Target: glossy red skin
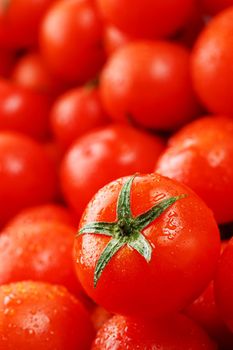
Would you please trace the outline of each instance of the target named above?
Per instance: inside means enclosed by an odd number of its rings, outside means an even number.
[[[44,139],[48,133],[48,119],[51,101],[48,97],[44,95],[14,84],[9,81],[4,80],[0,80],[0,129],[5,130],[16,131],[27,135],[37,139]]]
[[[117,27],[124,32],[140,38],[159,38],[168,36],[175,33],[186,24],[189,18],[190,14],[193,10],[194,4],[194,0],[169,0],[165,2],[161,2],[160,0],[146,0],[142,2],[141,0],[97,0],[99,8],[107,22]]]
[[[215,281],[215,292],[217,304],[224,321],[233,333],[233,302],[232,298],[233,292],[233,273],[232,275],[233,267],[233,239],[231,239],[228,244],[223,253],[220,260],[217,271]]]
[[[143,316],[155,318],[163,317],[181,310],[197,297],[213,277],[219,255],[220,246],[218,229],[212,214],[203,202],[190,190],[181,184],[156,174],[138,176],[134,180],[131,193],[131,209],[134,216],[138,216],[148,210],[163,198],[185,194],[189,196],[178,201],[148,227],[143,232],[153,248],[152,259],[149,263],[135,251],[125,246],[116,253],[105,268],[95,289],[93,284],[95,266],[103,250],[109,241],[109,237],[96,234],[86,234],[77,236],[75,246],[75,259],[77,263],[76,269],[81,283],[89,296],[97,303],[111,312],[139,317]],[[89,222],[101,221],[106,222],[116,222],[116,208],[118,195],[126,178],[115,181],[101,189],[91,201],[86,209],[80,222],[80,229]]]
[[[199,2],[200,2],[204,12],[211,15],[215,15],[220,12],[229,7],[233,6],[233,0],[199,0]]]
[[[195,191],[206,203],[213,211],[216,219],[218,223],[232,222],[233,218],[232,195],[233,197],[233,171],[232,167],[233,155],[233,141],[232,137],[233,129],[233,122],[231,118],[217,117],[206,117],[189,124],[171,138],[169,143],[170,147],[167,148],[160,158],[155,170],[164,175],[184,183]]]
[[[4,1],[2,0],[0,6],[0,47],[5,48],[15,49],[27,47],[33,45],[37,43],[38,32],[40,23],[45,13],[51,4],[57,0],[39,0],[35,1],[31,0],[16,0]]]
[[[113,315],[106,310],[100,306],[97,305],[92,312],[91,317],[91,318],[95,331],[97,331],[102,327],[104,323],[108,321]]]
[[[112,54],[121,47],[127,44],[134,39],[122,32],[117,28],[109,25],[105,27],[104,34],[104,46],[106,51],[109,57]]]
[[[0,224],[4,224],[21,210],[26,207],[37,205],[52,201],[56,193],[57,188],[55,169],[54,165],[45,152],[42,146],[26,136],[14,133],[2,132],[0,134],[0,213]]]
[[[150,350],[158,349],[167,350],[184,350],[188,349],[197,350],[213,350],[218,348],[215,345],[200,327],[199,327],[192,321],[186,317],[182,316],[176,316],[170,319],[157,322],[146,322],[142,320],[135,321],[120,315],[119,316],[115,316],[106,323],[99,331],[91,350],[126,350],[133,350],[137,349]]]
[[[151,172],[159,156],[164,149],[164,144],[160,138],[128,126],[118,125],[112,125],[89,133],[85,135],[72,146],[65,156],[61,166],[61,184],[66,202],[75,210],[77,216],[81,216],[86,206],[90,200],[99,189],[111,181],[119,177],[133,174],[137,172],[147,173]]]
[[[52,129],[53,132],[58,144],[60,145],[62,149],[66,149],[81,136],[95,128],[103,126],[107,124],[108,118],[100,100],[99,91],[97,88],[85,87],[81,87],[66,92],[65,94],[61,96],[56,100],[50,113],[50,117]]]
[[[150,128],[164,130],[171,130],[191,120],[198,113],[198,107],[192,87],[189,67],[190,59],[189,52],[185,48],[178,44],[162,41],[141,41],[126,45],[113,54],[107,63],[102,72],[100,79],[100,90],[103,103],[109,115],[113,120],[126,122],[131,118],[136,125]]]
[[[75,221],[70,211],[66,208],[60,205],[52,203],[53,204],[48,204],[27,208],[23,210],[11,220],[7,224],[7,226],[14,227],[24,224],[32,224],[37,223],[43,221],[53,222],[57,222],[65,225],[74,226],[75,224]],[[76,224],[78,224],[77,220]]]
[[[93,0],[71,0],[69,1],[63,0],[54,5],[47,13],[41,25],[40,40],[41,53],[52,72],[66,81],[71,82],[84,82],[96,76],[100,69],[104,61],[104,53],[101,42],[102,30],[102,22],[99,15],[96,10]]]
[[[38,53],[31,52],[25,55],[19,60],[15,66],[11,76],[14,82],[20,85],[38,92],[45,93],[53,94],[55,95],[63,91],[63,84],[58,78],[53,76],[43,61],[41,57]]]
[[[93,331],[89,316],[80,302],[67,291],[64,287],[29,281],[6,285],[0,287],[0,348],[6,350],[59,350],[63,350],[67,349],[72,350],[89,350],[93,335]]]
[[[232,49],[233,43],[233,8],[231,7],[214,18],[201,33],[197,41],[192,54],[192,73],[195,90],[206,107],[210,111],[217,114],[224,114],[233,116],[233,73],[231,66],[233,59],[233,53]]]
[[[14,54],[11,52],[7,50],[1,50],[0,48],[0,76],[5,78],[9,76],[13,66],[14,60]]]
[[[74,228],[55,221],[38,221],[34,222],[9,226],[0,234],[0,255],[1,259],[0,276],[0,285],[25,280],[31,280],[47,282],[65,286],[71,292],[78,295],[82,289],[76,276],[73,261],[72,250],[74,238],[76,231]]]

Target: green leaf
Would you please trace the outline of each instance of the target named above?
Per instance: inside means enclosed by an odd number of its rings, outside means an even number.
[[[119,251],[121,247],[125,245],[125,240],[121,238],[111,239],[110,241],[102,253],[98,261],[95,269],[94,278],[94,287],[96,287],[100,277],[104,269],[114,255]]]
[[[149,263],[151,259],[152,255],[152,248],[150,244],[146,238],[145,239],[144,235],[139,232],[138,231],[138,235],[136,239],[128,243],[128,245],[137,251],[141,256],[145,258],[145,260]]]
[[[117,209],[117,217],[118,221],[123,219],[127,219],[132,218],[130,201],[131,189],[133,181],[136,175],[133,176],[129,178],[123,186],[120,193],[118,198]]]
[[[185,195],[180,195],[182,196],[172,197],[163,200],[159,203],[146,212],[142,214],[135,219],[135,224],[138,230],[140,231],[145,228],[150,224],[170,207],[177,201],[187,196]]]
[[[114,231],[116,227],[116,223],[98,222],[94,222],[86,225],[78,232],[78,235],[85,234],[94,234],[92,233],[99,234],[109,236],[113,236]]]

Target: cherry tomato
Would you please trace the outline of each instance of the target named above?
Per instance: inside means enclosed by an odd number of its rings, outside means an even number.
[[[188,22],[190,14],[193,10],[195,4],[194,0],[168,0],[164,1],[156,0],[97,0],[100,10],[107,21],[109,23],[117,27],[121,30],[129,34],[143,38],[165,37],[175,33],[179,29]]]
[[[109,126],[89,133],[85,135],[80,139],[76,141],[66,155],[61,166],[61,183],[64,195],[67,202],[75,211],[78,216],[81,216],[83,211],[91,198],[102,186],[119,177],[133,174],[139,171],[144,173],[151,172],[159,156],[164,148],[164,146],[160,138],[146,133],[128,126],[114,125]]]
[[[93,335],[93,330],[88,314],[80,302],[68,292],[64,287],[51,285],[37,282],[20,282],[0,287],[0,348],[6,350],[54,350],[56,349],[63,350],[67,349],[72,350],[89,350]]]
[[[193,52],[192,59],[192,71],[194,86],[198,95],[210,112],[229,115],[233,116],[233,71],[231,67],[233,59],[233,53],[232,49],[233,43],[233,8],[226,10],[212,20],[203,31],[198,39]]]
[[[157,322],[149,323],[148,321],[140,320],[137,321],[118,315],[108,321],[99,331],[91,349],[94,350],[111,350],[109,349],[120,350],[126,349],[129,350],[141,349],[150,350],[156,349],[169,350],[183,350],[187,349],[198,350],[216,350],[217,348],[213,342],[208,337],[203,330],[192,321],[186,317],[182,316],[176,316],[170,319]]]
[[[202,6],[205,13],[212,15],[214,15],[223,10],[229,7],[233,6],[233,0],[199,0],[199,1]]]
[[[37,43],[37,39],[39,26],[42,18],[49,7],[56,0],[1,0],[0,5],[0,47],[7,48],[15,49],[27,47],[33,45]]]
[[[215,282],[215,286],[216,300],[222,317],[229,328],[233,333],[233,302],[232,298],[233,290],[233,272],[232,274],[233,268],[233,239],[231,239],[224,251],[221,257],[218,267]]]
[[[75,230],[74,228],[60,223],[56,221],[41,221],[37,220],[30,223],[20,224],[20,222],[6,228],[0,236],[0,258],[1,262],[0,271],[0,285],[18,281],[27,280],[35,280],[63,285],[71,292],[78,295],[82,289],[78,280],[75,274],[72,252]]]
[[[56,222],[66,225],[73,226],[76,224],[74,219],[70,211],[66,208],[60,205],[51,203],[53,204],[48,204],[27,208],[23,210],[11,220],[7,224],[7,226],[14,227],[25,224],[29,224],[40,223],[41,221]]]
[[[156,171],[163,175],[184,183],[195,191],[207,204],[213,211],[218,223],[229,222],[233,220],[233,208],[231,199],[233,195],[233,171],[232,167],[233,157],[233,141],[232,137],[233,129],[233,122],[231,118],[217,117],[206,117],[193,122],[186,126],[179,132],[170,139],[170,146],[161,156],[156,167]]]
[[[46,137],[48,133],[48,119],[50,107],[50,100],[44,94],[40,94],[29,90],[5,80],[0,80],[0,130],[10,130],[20,132],[28,135],[34,138],[41,139]]]
[[[94,77],[100,69],[104,61],[104,53],[101,42],[102,30],[102,23],[96,10],[93,0],[69,0],[71,1],[62,0],[55,4],[47,13],[42,23],[40,37],[41,51],[43,56],[51,71],[66,81],[72,81],[84,82]]]
[[[59,93],[63,90],[63,85],[61,81],[57,77],[53,76],[46,66],[41,57],[38,53],[31,52],[23,56],[16,64],[12,73],[12,77],[13,81],[20,85],[39,92],[44,93],[54,94],[55,95]]]
[[[112,314],[108,312],[108,311],[103,308],[99,306],[96,306],[93,311],[91,317],[91,318],[95,331],[97,331],[102,327],[104,323],[112,317]]]
[[[14,56],[12,52],[5,50],[1,50],[0,48],[0,76],[5,78],[9,76],[14,62]]]
[[[75,249],[75,257],[77,273],[81,283],[89,296],[97,303],[111,312],[134,316],[163,317],[181,310],[197,297],[213,277],[220,250],[218,228],[211,212],[202,200],[186,187],[174,181],[156,174],[151,174],[119,179],[102,188],[92,199],[86,209],[80,222],[79,233],[76,240]]]
[[[100,86],[100,91],[104,106],[109,114],[114,120],[121,121],[132,121],[137,125],[155,129],[170,130],[179,126],[192,119],[198,113],[198,106],[192,88],[189,66],[190,60],[189,52],[178,44],[161,41],[154,42],[144,41],[140,42],[131,43],[118,50],[115,54],[111,56],[101,75]]]
[[[68,91],[57,99],[53,107],[50,115],[51,119],[52,129],[56,139],[60,146],[64,149],[68,148],[76,139],[89,131],[93,128],[103,126],[107,123],[108,119],[101,103],[99,95],[99,91],[97,88],[89,87],[82,87]]]
[[[110,25],[105,27],[104,36],[104,46],[107,53],[110,57],[110,55],[121,47],[127,44],[131,41],[133,40],[130,36],[125,34],[115,27]]]
[[[42,204],[53,200],[57,188],[55,169],[53,164],[46,154],[42,146],[26,136],[14,133],[0,132],[0,213],[0,224],[3,224],[24,208],[30,206]]]

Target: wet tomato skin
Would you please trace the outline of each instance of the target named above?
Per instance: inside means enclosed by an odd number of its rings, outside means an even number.
[[[187,193],[187,197],[177,202],[147,228],[143,232],[153,248],[152,259],[149,263],[133,249],[124,246],[111,259],[105,268],[95,289],[93,281],[95,266],[100,256],[110,239],[106,236],[95,234],[84,234],[77,236],[75,245],[77,264],[76,269],[81,283],[89,296],[99,304],[111,312],[134,316],[161,317],[181,310],[197,297],[213,277],[219,255],[220,245],[218,228],[211,212],[200,198],[183,185],[156,174],[138,176],[134,179],[131,196],[131,208],[133,216],[138,216],[146,211],[166,196],[175,196]],[[117,199],[121,188],[126,179],[122,178],[102,188],[90,202],[86,209],[80,222],[80,230],[88,223],[95,222],[115,222]]]
[[[89,350],[93,336],[93,331],[89,316],[80,301],[70,294],[64,287],[36,282],[29,281],[27,282],[20,282],[2,286],[0,288],[0,348],[6,350],[52,350],[56,349],[83,350]]]

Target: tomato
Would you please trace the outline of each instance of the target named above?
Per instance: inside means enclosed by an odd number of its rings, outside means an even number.
[[[209,14],[214,15],[223,10],[229,7],[233,6],[233,0],[199,0],[199,1],[201,4],[205,13]]]
[[[222,317],[225,322],[231,331],[233,333],[233,302],[232,298],[233,288],[233,272],[232,274],[233,268],[233,239],[231,239],[224,251],[222,255],[219,263],[215,280],[215,291],[217,304],[219,308]]]
[[[0,271],[0,285],[18,281],[27,280],[35,280],[63,285],[70,291],[75,294],[80,294],[81,288],[80,284],[76,276],[73,261],[72,250],[75,231],[74,228],[55,221],[37,221],[26,223],[19,222],[7,227],[0,235],[0,258],[1,262]]]
[[[85,86],[68,91],[57,99],[50,114],[52,129],[56,139],[60,146],[64,149],[68,148],[76,139],[89,131],[93,128],[103,126],[107,123],[108,119],[101,103],[98,88]]]
[[[163,153],[158,162],[156,169],[159,173],[184,183],[194,190],[207,204],[213,210],[215,217],[219,223],[229,222],[233,220],[233,208],[231,198],[233,195],[233,171],[232,167],[233,155],[233,141],[232,137],[233,129],[233,122],[231,118],[217,117],[205,117],[185,126],[182,130],[172,137],[170,141],[170,147]]]
[[[56,0],[1,0],[0,7],[0,47],[7,48],[15,49],[27,47],[33,45],[37,44],[37,39],[40,22],[45,13],[49,7]]]
[[[128,44],[117,51],[109,60],[102,72],[100,80],[100,91],[104,106],[111,117],[117,121],[133,121],[136,125],[154,129],[167,130],[173,129],[191,120],[198,113],[198,106],[192,88],[189,66],[190,60],[189,52],[178,44],[161,41],[150,42],[148,41],[142,41]]]
[[[212,20],[203,31],[200,35],[196,43],[192,56],[192,71],[194,86],[198,95],[209,111],[218,114],[224,114],[233,116],[233,72],[231,68],[233,57],[233,53],[232,49],[233,43],[233,8],[226,10]]]
[[[41,57],[38,53],[31,52],[23,56],[16,64],[12,73],[12,77],[13,81],[20,85],[36,91],[42,93],[47,93],[55,95],[59,93],[63,90],[63,85],[61,81],[56,77],[52,75],[46,66]]]
[[[128,126],[116,125],[110,125],[110,126],[88,133],[74,143],[65,156],[61,166],[61,184],[66,201],[75,211],[78,216],[80,216],[91,198],[102,186],[119,177],[133,174],[139,171],[143,173],[152,172],[155,163],[164,148],[163,142],[159,138]]]
[[[140,0],[97,0],[99,8],[107,22],[117,27],[121,30],[127,33],[140,38],[147,38],[164,37],[173,34],[185,24],[187,23],[191,12],[192,12],[195,4],[194,0],[167,0],[162,2],[159,0],[144,0],[143,2]]]
[[[95,330],[98,331],[103,325],[106,321],[112,317],[112,314],[108,312],[108,311],[103,308],[99,306],[96,306],[93,311],[91,317],[92,322]]]
[[[192,349],[193,350],[216,350],[217,348],[213,342],[208,337],[202,329],[197,326],[194,322],[183,316],[176,316],[170,319],[157,322],[147,322],[143,320],[137,321],[118,315],[108,321],[99,331],[91,350],[108,350],[112,349],[117,350],[121,350],[125,349],[130,350],[140,349],[151,350],[155,349],[170,350]]]
[[[56,177],[54,165],[45,152],[42,146],[26,136],[14,133],[0,132],[0,213],[0,224],[3,224],[24,208],[30,206],[42,204],[53,200],[56,192]]]
[[[115,27],[110,25],[105,27],[104,36],[104,46],[106,51],[109,56],[118,49],[124,45],[128,44],[129,42],[133,40],[130,36],[125,34]]]
[[[99,71],[104,61],[104,53],[101,42],[102,30],[102,22],[95,8],[93,0],[69,0],[71,1],[62,0],[55,4],[48,12],[42,22],[40,37],[40,43],[42,55],[52,72],[66,81],[77,82],[84,82],[94,77]]]
[[[151,174],[119,179],[102,188],[92,199],[86,209],[80,222],[79,233],[76,239],[75,252],[76,269],[81,283],[89,296],[97,303],[111,312],[134,316],[159,317],[163,317],[181,310],[201,293],[213,276],[219,255],[219,232],[212,214],[202,200],[186,187],[174,181],[156,174]]]
[[[73,350],[89,350],[93,334],[92,326],[88,314],[80,302],[70,294],[67,291],[64,287],[51,285],[37,282],[20,282],[0,287],[0,348],[6,350],[53,350],[57,349],[62,350],[66,349]]]
[[[7,226],[14,227],[25,224],[29,224],[40,223],[41,221],[56,222],[67,225],[72,226],[76,224],[74,219],[70,211],[66,208],[60,205],[51,203],[52,204],[48,204],[32,207],[27,208],[23,210],[11,220],[7,223]]]
[[[0,48],[0,76],[5,78],[9,76],[14,62],[14,57],[13,53],[7,50],[1,50]]]
[[[28,135],[34,138],[41,139],[45,138],[48,133],[48,119],[50,107],[50,100],[45,95],[37,93],[16,85],[6,80],[0,80],[0,130],[10,130],[20,132]]]

